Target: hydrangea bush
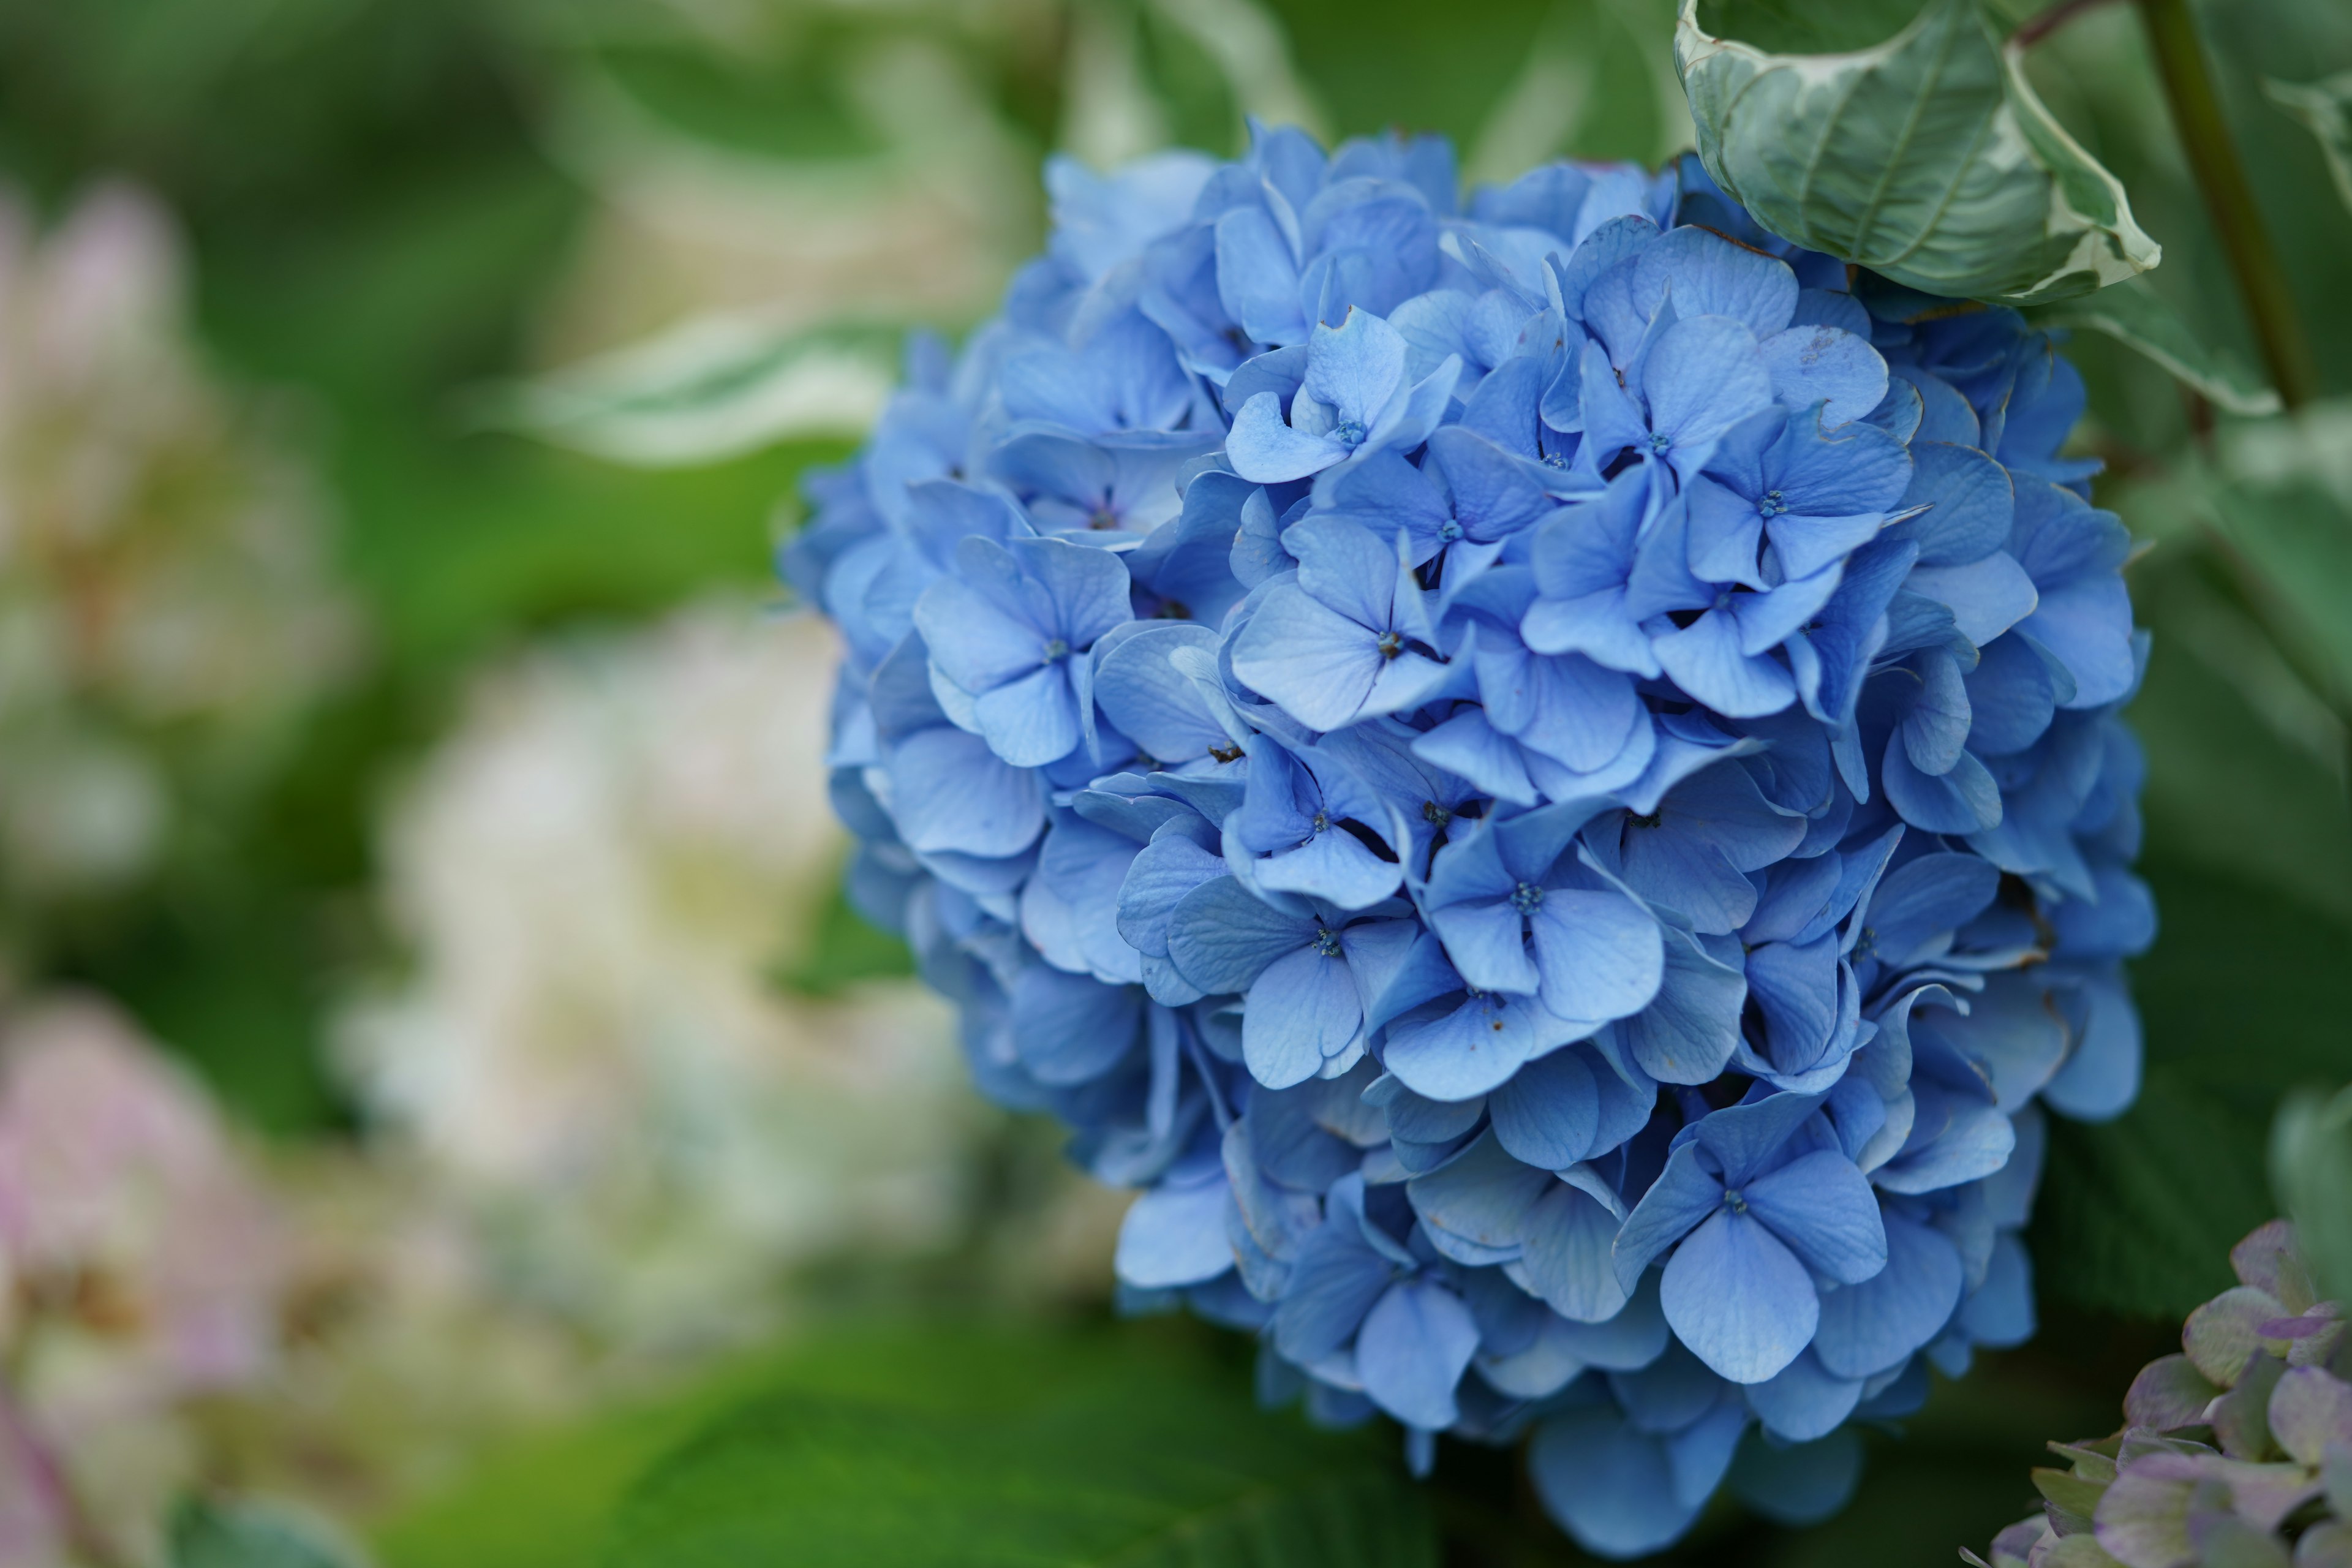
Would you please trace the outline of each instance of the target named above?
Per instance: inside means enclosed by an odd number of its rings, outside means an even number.
[[[1533,1476],[1550,1511],[1588,1549],[1633,1556],[1675,1540],[1727,1478],[1783,1519],[1835,1509],[1859,1462],[1851,1426],[1915,1409],[1929,1375],[2033,1331],[2026,1223],[2049,1111],[2110,1117],[2136,1092],[2140,1036],[2120,967],[2154,932],[2136,855],[2140,753],[2117,719],[2145,658],[2120,574],[2129,538],[2084,496],[2095,463],[2060,455],[2084,402],[2080,378],[2015,312],[1915,295],[1763,234],[1699,169],[1553,164],[1463,199],[1442,140],[1354,141],[1328,154],[1298,132],[1257,129],[1238,162],[1162,154],[1107,176],[1052,164],[1053,239],[958,355],[919,342],[901,390],[853,464],[808,482],[816,515],[784,552],[786,574],[845,638],[830,759],[835,805],[861,838],[852,893],[960,1006],[966,1053],[989,1094],[1067,1121],[1074,1156],[1103,1181],[1139,1188],[1116,1254],[1129,1304],[1176,1303],[1261,1337],[1263,1391],[1329,1423],[1391,1415],[1423,1468],[1440,1432],[1495,1442],[1530,1433]]]
[[[2239,1284],[2196,1310],[2183,1328],[2183,1351],[2143,1368],[2125,1398],[2126,1428],[2105,1439],[2050,1446],[2069,1468],[2035,1470],[2045,1510],[2006,1530],[1991,1544],[1991,1568],[2341,1568],[2352,1564],[2352,1350],[2341,1302],[2322,1299],[2289,1223],[2273,1220],[2245,1237],[2231,1253]],[[1986,1561],[1964,1551],[1963,1559],[1984,1568]]]

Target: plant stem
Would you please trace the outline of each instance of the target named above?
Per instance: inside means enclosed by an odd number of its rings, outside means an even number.
[[[2188,0],[2138,0],[2151,47],[2177,132],[2238,284],[2272,380],[2284,405],[2291,410],[2310,400],[2316,378],[2291,290],[2253,196],[2225,120]]]

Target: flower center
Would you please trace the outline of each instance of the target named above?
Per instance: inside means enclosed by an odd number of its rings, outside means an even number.
[[[1664,433],[1660,432],[1650,435],[1647,445],[1653,452],[1662,454],[1668,450],[1672,445],[1671,437]]]
[[[1333,440],[1351,448],[1358,447],[1366,439],[1368,433],[1366,426],[1359,421],[1350,419],[1339,424],[1329,432]]]
[[[1314,951],[1326,958],[1336,958],[1341,956],[1341,948],[1338,935],[1327,927],[1318,925],[1313,944]]]
[[[1425,821],[1434,826],[1442,826],[1451,820],[1453,813],[1434,801],[1425,801],[1422,812]]]
[[[1318,810],[1312,818],[1311,828],[1313,832],[1318,834],[1328,829],[1330,825],[1326,811]]]
[[[1059,637],[1047,640],[1043,647],[1041,662],[1047,665],[1057,663],[1067,657],[1070,651],[1067,642]]]
[[[1521,880],[1509,897],[1511,905],[1522,916],[1530,915],[1542,904],[1545,895],[1544,889]]]
[[[1244,753],[1239,746],[1213,746],[1208,749],[1208,753],[1213,759],[1221,763],[1229,763],[1238,761]]]
[[[1626,825],[1631,827],[1643,828],[1655,828],[1661,826],[1662,814],[1654,812],[1646,815],[1629,815],[1626,820]]]
[[[1118,518],[1106,504],[1097,506],[1089,515],[1087,526],[1092,531],[1108,531],[1117,529],[1121,525]]]
[[[1759,510],[1762,516],[1769,519],[1786,513],[1789,510],[1781,490],[1774,489],[1768,492],[1759,502]]]
[[[1547,466],[1563,469],[1568,467],[1568,461],[1563,455],[1557,453],[1547,453],[1542,459]]]
[[[1725,1205],[1734,1214],[1744,1214],[1748,1212],[1748,1205],[1741,1192],[1736,1188],[1726,1188],[1724,1195]]]
[[[1443,542],[1449,543],[1459,541],[1463,536],[1463,531],[1458,521],[1449,519],[1438,528],[1438,536]]]
[[[1383,634],[1379,639],[1377,646],[1383,658],[1389,660],[1398,657],[1402,647],[1402,640],[1397,633],[1391,631]]]

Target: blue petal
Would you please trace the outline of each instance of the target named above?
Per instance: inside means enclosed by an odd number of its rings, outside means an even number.
[[[1919,440],[1909,448],[1914,467],[1911,480],[1899,503],[1903,510],[1925,506],[1926,511],[1888,530],[1887,538],[1915,540],[1920,547],[1919,565],[1934,568],[1964,565],[1982,560],[2003,547],[2010,538],[2014,521],[2015,500],[2009,472],[1975,447]]]
[[[1784,1369],[1813,1337],[1822,1305],[1804,1266],[1757,1219],[1724,1209],[1711,1215],[1677,1247],[1662,1279],[1662,1303],[1675,1333],[1714,1371],[1732,1382],[1761,1383]]]
[[[1619,892],[1556,889],[1547,893],[1528,921],[1536,967],[1540,974],[1543,1005],[1560,1018],[1593,1025],[1637,1013],[1657,994],[1664,967],[1664,949],[1656,921]]]
[[[2010,755],[2027,749],[2047,731],[2056,708],[2055,692],[2046,664],[2023,637],[2004,636],[1982,647],[1977,668],[1963,678],[1972,719],[1967,742],[1969,749],[1986,757]]]
[[[1864,921],[1876,953],[1885,962],[1899,963],[1933,937],[1957,930],[1988,908],[1999,889],[2000,871],[1979,856],[1955,853],[1934,853],[1910,860],[1886,876],[1871,897]]]
[[[1630,1290],[1650,1263],[1723,1205],[1725,1185],[1701,1164],[1696,1146],[1686,1144],[1674,1150],[1660,1174],[1632,1210],[1612,1246],[1613,1263],[1621,1284]]]
[[[2021,1344],[2032,1338],[2036,1329],[2031,1259],[2021,1241],[2015,1235],[2004,1234],[1996,1238],[1985,1280],[1965,1301],[1958,1313],[1958,1326],[1979,1345],[2004,1349]]]
[[[1169,917],[1167,952],[1181,973],[1210,994],[1246,992],[1267,966],[1290,952],[1305,950],[1314,932],[1313,917],[1276,909],[1250,894],[1236,879],[1223,877],[1202,882],[1181,899]]]
[[[1825,428],[1837,428],[1862,418],[1883,401],[1890,377],[1885,362],[1865,338],[1829,326],[1793,327],[1764,338],[1759,346],[1775,399],[1793,409],[1808,409],[1822,404],[1819,423]]]
[[[1302,846],[1258,863],[1255,873],[1261,887],[1270,890],[1295,892],[1323,900],[1346,910],[1364,910],[1394,893],[1402,880],[1402,868],[1393,861],[1383,861],[1352,835],[1335,826],[1318,832]]]
[[[1339,1351],[1357,1331],[1366,1314],[1395,1279],[1391,1265],[1360,1240],[1353,1220],[1337,1214],[1303,1242],[1274,1320],[1275,1342],[1283,1355],[1302,1365],[1310,1365]]]
[[[1888,1265],[1876,1278],[1831,1292],[1822,1300],[1820,1328],[1813,1348],[1827,1373],[1838,1377],[1866,1378],[1896,1366],[1943,1331],[1959,1300],[1964,1276],[1958,1250],[1940,1232],[1891,1215],[1885,1223]]]
[[[1810,1348],[1772,1378],[1745,1387],[1746,1401],[1774,1435],[1793,1442],[1806,1442],[1823,1437],[1842,1425],[1858,1405],[1864,1384],[1864,1379],[1833,1377],[1821,1364],[1817,1352]]]
[[[1356,1367],[1367,1394],[1387,1413],[1409,1426],[1433,1430],[1447,1429],[1459,1418],[1454,1392],[1476,1351],[1479,1334],[1470,1311],[1458,1296],[1432,1281],[1417,1279],[1394,1284],[1368,1313],[1356,1339]]]
[[[1207,1181],[1187,1185],[1169,1182],[1145,1192],[1129,1209],[1120,1227],[1115,1258],[1115,1270],[1122,1282],[1141,1289],[1166,1289],[1203,1282],[1227,1271],[1234,1263],[1225,1223],[1231,1191],[1220,1169]]]
[[[1952,567],[1916,567],[1905,583],[1906,589],[1948,607],[1959,634],[1980,647],[2026,618],[2035,610],[2039,596],[2033,583],[2015,559],[2004,552],[1997,552],[1978,561]]]
[[[1205,849],[1182,831],[1170,831],[1156,837],[1130,863],[1120,887],[1116,921],[1119,937],[1147,957],[1165,959],[1169,952],[1169,923],[1174,910],[1184,897],[1204,882],[1227,874],[1223,856]]]
[[[1055,1085],[1077,1084],[1096,1079],[1125,1061],[1139,1042],[1146,1004],[1139,987],[1105,985],[1090,977],[1068,974],[1042,963],[1031,963],[1013,984],[1013,1044],[1022,1062],[1040,1082]]]
[[[1541,976],[1523,941],[1523,917],[1510,903],[1499,900],[1481,903],[1463,901],[1429,909],[1428,919],[1453,963],[1469,985],[1478,990],[1528,995],[1538,990]]]
[[[1029,675],[981,694],[973,704],[973,717],[992,750],[1007,763],[1019,767],[1043,767],[1070,754],[1080,739],[1079,713],[1067,668],[1058,663],[1043,667]]]
[[[890,811],[908,847],[919,852],[951,852],[988,858],[1016,856],[1035,839],[1046,821],[1044,781],[1035,773],[1010,765],[995,755],[980,737],[944,726],[913,733],[890,750],[887,769],[891,785]]]
[[[1559,1170],[1588,1156],[1598,1124],[1599,1099],[1593,1074],[1578,1052],[1562,1050],[1531,1062],[1489,1097],[1494,1130],[1503,1147],[1514,1157],[1544,1170]]]
[[[1298,305],[1298,267],[1288,245],[1264,206],[1236,208],[1222,215],[1214,225],[1217,285],[1220,300],[1227,314],[1253,339],[1262,342],[1296,342],[1307,338],[1308,326]]]
[[[1742,323],[1758,338],[1780,332],[1788,326],[1801,297],[1797,279],[1786,262],[1735,243],[1708,229],[1694,226],[1670,229],[1643,251],[1633,277],[1637,297],[1653,301],[1668,292],[1680,317],[1727,316]]]
[[[1417,1214],[1443,1251],[1449,1238],[1460,1240],[1483,1252],[1517,1256],[1533,1211],[1549,1189],[1561,1185],[1547,1171],[1521,1163],[1505,1152],[1490,1131],[1480,1136],[1457,1157],[1438,1171],[1417,1176],[1407,1184],[1407,1192]]]
[[[1906,824],[1930,833],[1961,836],[1990,829],[2000,822],[2003,809],[1999,786],[1979,761],[1963,751],[1949,770],[1942,775],[1925,774],[1913,764],[1899,731],[1891,736],[1883,759],[1882,779],[1888,799]]]
[[[1760,717],[1778,712],[1796,701],[1796,686],[1787,668],[1767,658],[1751,657],[1742,652],[1739,623],[1726,608],[1708,611],[1688,626],[1653,640],[1656,658],[1670,678],[1705,705],[1729,717]]]
[[[1219,638],[1206,627],[1181,622],[1146,626],[1103,656],[1095,679],[1094,699],[1113,725],[1163,765],[1185,762],[1231,743],[1192,679],[1170,664],[1168,652],[1183,646],[1215,651]]]
[[[1655,1552],[1681,1537],[1696,1519],[1698,1507],[1683,1503],[1675,1497],[1673,1474],[1663,1440],[1633,1431],[1612,1407],[1585,1408],[1556,1415],[1538,1427],[1529,1449],[1529,1469],[1547,1510],[1584,1549],[1610,1559],[1630,1559]]]
[[[1526,1285],[1565,1319],[1595,1324],[1615,1318],[1626,1306],[1629,1292],[1617,1276],[1612,1251],[1620,1224],[1594,1196],[1565,1183],[1552,1182],[1541,1199],[1524,1218],[1520,1268]]]
[[[2071,1056],[2043,1090],[2043,1098],[2056,1110],[2079,1121],[2102,1121],[2121,1114],[2136,1099],[2142,1069],[2142,1038],[2138,1016],[2126,986],[2115,975],[2099,975],[2085,982],[2080,992],[2086,1010],[2086,1023]]]
[[[1326,1059],[1339,1055],[1363,1032],[1360,1002],[1345,962],[1311,948],[1301,948],[1272,963],[1251,986],[1243,1023],[1244,1058],[1255,1079],[1271,1089],[1286,1089],[1316,1076]]]
[[[1771,386],[1754,334],[1739,321],[1717,314],[1681,319],[1659,334],[1641,374],[1649,405],[1651,430],[1668,439],[1667,455],[1681,472],[1695,473],[1718,438],[1735,424],[1771,403]]]
[[[1971,711],[1958,663],[1948,649],[1930,648],[1915,656],[1914,664],[1919,685],[1906,704],[1899,728],[1907,759],[1921,773],[1934,777],[1948,773],[1958,760],[1970,728]]]
[[[1621,1036],[1637,1065],[1653,1078],[1665,1083],[1701,1084],[1714,1080],[1740,1042],[1739,1021],[1748,990],[1742,970],[1712,958],[1696,940],[1684,932],[1669,931],[1664,936],[1664,965],[1657,997],[1639,1014],[1619,1026]]]
[[[1801,1527],[1820,1523],[1842,1510],[1853,1496],[1862,1472],[1863,1454],[1859,1437],[1850,1430],[1813,1441],[1786,1447],[1752,1439],[1742,1446],[1728,1478],[1736,1494],[1764,1516],[1785,1526]]]
[[[1297,431],[1283,420],[1278,395],[1264,391],[1250,397],[1238,413],[1227,437],[1226,453],[1235,473],[1253,483],[1266,484],[1302,479],[1332,466],[1347,456],[1347,449],[1323,437]]]
[[[1770,1229],[1812,1270],[1848,1286],[1876,1275],[1887,1264],[1887,1245],[1877,1200],[1865,1176],[1841,1152],[1824,1150],[1809,1153],[1752,1180],[1740,1189],[1750,1213]]]
[[[1439,1100],[1464,1101],[1499,1087],[1532,1056],[1566,1042],[1571,1032],[1531,999],[1491,994],[1471,999],[1435,1019],[1409,1026],[1398,1026],[1385,1047],[1382,1058],[1390,1070],[1416,1093]]]
[[[1296,583],[1274,584],[1233,643],[1232,664],[1234,675],[1307,725],[1319,730],[1338,729],[1357,718],[1386,662],[1378,645],[1379,634],[1326,605]]]
[[[1393,394],[1403,384],[1406,346],[1402,336],[1385,321],[1367,310],[1350,307],[1339,329],[1318,323],[1312,331],[1305,389],[1307,395],[1333,408],[1340,421],[1351,421],[1369,428],[1387,406]]]

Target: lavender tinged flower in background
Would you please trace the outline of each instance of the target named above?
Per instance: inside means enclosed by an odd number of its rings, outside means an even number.
[[[1463,202],[1442,141],[1356,141],[1328,153],[1297,132],[1259,129],[1234,163],[1162,159],[1107,177],[1055,172],[1056,239],[955,360],[924,342],[865,452],[807,487],[816,510],[782,565],[847,643],[832,724],[834,803],[861,838],[851,889],[961,1010],[965,1055],[992,1096],[1067,1121],[1074,1158],[1105,1181],[1138,1188],[1116,1262],[1131,1305],[1176,1302],[1261,1337],[1266,1389],[1302,1394],[1317,1420],[1397,1419],[1418,1467],[1438,1432],[1529,1447],[1546,1506],[1591,1551],[1636,1556],[1675,1540],[1726,1481],[1778,1518],[1836,1507],[1860,1462],[1852,1426],[1916,1408],[1928,1375],[2033,1331],[2027,1223],[2046,1114],[2115,1115],[2137,1089],[2139,1041],[2121,965],[2153,938],[2153,910],[2135,879],[2137,751],[2116,718],[2144,657],[2121,579],[2121,525],[2086,502],[2087,467],[2062,457],[2072,374],[2011,311],[1908,311],[1749,226],[1700,171],[1550,166]]]

